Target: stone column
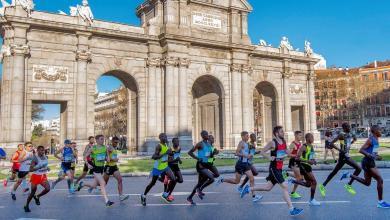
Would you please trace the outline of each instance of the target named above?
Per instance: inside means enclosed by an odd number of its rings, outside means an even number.
[[[231,67],[231,102],[232,108],[231,106],[232,112],[231,118],[232,124],[232,145],[234,146],[229,146],[234,148],[237,145],[241,138],[240,139],[240,134],[242,131],[242,105],[241,101],[242,95],[241,97],[242,92],[241,77],[241,65],[239,64],[232,64]]]
[[[315,98],[315,89],[314,82],[316,78],[314,72],[309,72],[307,80],[308,80],[307,84],[308,86],[307,93],[308,97],[309,113],[310,124],[309,128],[310,132],[317,132],[316,117]]]
[[[187,70],[188,70],[190,64],[190,60],[186,58],[181,58],[179,64],[179,92],[178,97],[179,95],[179,134],[180,142],[181,146],[185,146],[187,148],[192,145],[192,141],[191,132],[187,129],[189,128],[188,121],[188,116],[189,118],[188,111],[188,97],[187,90],[188,92],[187,84],[188,74]]]
[[[177,68],[178,62],[177,58],[174,58],[170,57],[165,59],[164,63],[165,65],[165,119],[165,132],[166,132],[168,136],[172,136],[176,135],[177,131],[177,125],[176,110],[177,106],[176,105],[175,98],[178,94],[175,93],[176,81],[178,80],[173,76],[175,76],[175,72]]]
[[[157,104],[157,89],[156,78],[157,68],[159,68],[161,62],[159,58],[148,58],[146,64],[147,64],[148,72],[147,95],[147,134],[146,145],[148,150],[154,148],[158,142],[157,137],[159,131],[157,127],[157,111],[158,113]]]
[[[251,103],[251,99],[252,100],[250,96],[253,96],[253,94],[250,90],[249,74],[251,71],[251,67],[248,65],[244,65],[242,66],[241,81],[241,87],[242,92],[241,96],[242,104],[242,121],[243,125],[242,126],[245,131],[251,132],[253,129],[251,125],[251,121],[253,121],[253,116],[251,113],[251,108],[253,108],[253,103]]]
[[[77,72],[75,77],[76,101],[75,105],[76,113],[75,123],[76,127],[75,128],[75,139],[79,141],[83,141],[87,140],[88,134],[87,135],[88,126],[87,121],[87,117],[89,117],[87,113],[87,99],[88,95],[87,86],[87,65],[91,60],[92,55],[89,49],[89,39],[91,35],[90,33],[82,32],[77,32],[78,40],[78,48],[76,52],[77,68]],[[71,136],[67,138],[72,138]]]
[[[283,87],[284,107],[284,130],[286,134],[286,140],[290,141],[293,135],[292,134],[292,126],[291,113],[290,94],[289,90],[290,86],[290,85],[289,81],[292,75],[290,71],[289,62],[290,61],[286,60],[284,62],[284,69],[282,74],[283,80]]]

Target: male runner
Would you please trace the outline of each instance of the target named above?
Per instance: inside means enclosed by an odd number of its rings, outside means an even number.
[[[343,131],[338,135],[336,139],[330,142],[330,146],[334,148],[339,151],[339,159],[333,171],[329,175],[323,184],[319,184],[320,193],[324,198],[326,194],[326,190],[325,187],[330,181],[344,166],[346,164],[354,168],[355,169],[354,174],[356,176],[360,175],[361,169],[357,163],[350,157],[349,152],[352,144],[357,140],[355,135],[351,134],[351,127],[347,122],[342,124]],[[345,184],[344,187],[350,194],[355,195],[356,191],[351,186],[354,180],[355,179],[351,179],[348,184]],[[340,139],[340,149],[333,144],[338,141]],[[345,174],[342,175],[345,177]]]
[[[32,174],[30,182],[31,182],[31,190],[30,194],[27,199],[24,209],[25,212],[31,212],[29,205],[32,199],[34,199],[37,206],[41,205],[40,204],[40,198],[46,194],[50,191],[50,187],[49,183],[47,179],[47,172],[51,170],[49,169],[48,164],[48,159],[46,155],[45,154],[45,148],[42,146],[38,146],[37,149],[37,155],[35,155],[31,163],[30,170],[33,174]],[[37,190],[38,185],[41,185],[44,189],[41,193],[36,196],[35,194]]]
[[[325,145],[324,162],[326,164],[328,164],[327,159],[328,152],[331,151],[332,156],[334,161],[335,161],[336,164],[337,162],[337,160],[336,159],[334,150],[330,143],[331,143],[332,139],[333,141],[332,134],[332,133],[329,129],[327,132],[326,130],[324,137],[325,135]]]
[[[300,180],[302,180],[302,175],[301,177],[300,169],[296,160],[297,154],[302,145],[302,141],[303,137],[302,131],[295,131],[294,134],[294,140],[290,145],[289,147],[290,151],[290,158],[288,167],[293,171],[295,179],[299,181]],[[298,184],[294,184],[293,190],[292,191],[290,195],[290,197],[294,199],[298,199],[301,198],[301,195],[296,192],[297,188],[298,188]]]
[[[87,163],[88,164],[92,165],[92,161],[91,157],[86,157],[86,153],[87,153],[89,149],[93,147],[95,143],[95,138],[92,136],[91,136],[88,138],[89,142],[87,146],[86,146],[84,151],[83,154],[83,158],[85,158],[88,160],[84,161],[84,165],[82,174],[78,177],[75,183],[75,185],[78,185],[78,190],[80,189],[80,185],[82,185],[81,183],[79,186],[79,182],[83,179],[85,178],[89,171],[89,174],[92,174],[91,169],[90,171],[88,167]]]
[[[168,197],[168,192],[172,191],[173,187],[176,183],[175,177],[171,169],[169,168],[168,163],[168,156],[171,152],[169,151],[171,151],[168,146],[168,139],[165,133],[161,133],[159,136],[160,142],[156,147],[155,149],[155,153],[153,154],[152,159],[156,161],[155,162],[152,172],[151,171],[152,178],[151,182],[148,184],[143,194],[142,193],[140,197],[141,199],[141,204],[146,207],[146,196],[147,194],[152,188],[156,183],[159,177],[161,176],[165,176],[166,175],[168,177],[170,182],[166,190],[162,195],[162,199],[169,203],[172,202]]]
[[[299,149],[296,156],[296,160],[298,161],[298,165],[300,170],[300,175],[301,173],[304,177],[305,181],[304,181],[300,179],[293,180],[293,183],[296,184],[306,187],[310,187],[311,189],[311,194],[309,204],[312,206],[319,206],[320,202],[316,201],[314,197],[317,185],[317,182],[315,177],[312,171],[311,165],[316,164],[314,147],[313,146],[314,138],[313,134],[309,133],[305,135],[305,137],[306,143]]]
[[[52,183],[51,189],[54,189],[56,185],[57,184],[61,181],[67,176],[68,177],[67,182],[68,186],[69,194],[73,194],[75,191],[73,180],[74,176],[74,171],[72,168],[74,161],[77,156],[76,152],[73,148],[71,144],[72,143],[69,139],[64,141],[65,146],[56,151],[54,156],[61,161],[61,169],[58,175],[58,176],[57,180]]]
[[[260,151],[256,151],[257,142],[256,144],[257,139],[256,134],[252,133],[251,135],[250,133],[250,142],[248,143],[249,147],[249,154],[253,156],[252,157],[251,159],[248,159],[248,161],[251,167],[251,169],[253,176],[257,176],[258,174],[258,172],[253,163],[253,159],[255,155],[260,153]],[[247,183],[249,181],[249,177],[248,179],[247,175],[241,185],[237,188],[237,189],[240,194],[243,188]]]
[[[123,192],[123,188],[122,177],[117,165],[117,164],[119,160],[118,156],[117,149],[119,142],[119,138],[115,136],[115,137],[112,138],[112,146],[108,146],[107,151],[108,149],[108,155],[110,159],[110,162],[107,162],[105,167],[104,169],[104,173],[103,177],[106,183],[107,184],[109,180],[110,176],[113,176],[117,181],[119,197],[120,201],[128,200],[129,196],[130,195],[124,195]]]
[[[191,194],[187,198],[187,202],[192,205],[197,205],[193,200],[193,196],[197,193],[198,197],[203,201],[204,195],[203,190],[214,182],[216,177],[217,178],[220,176],[218,171],[213,164],[214,160],[214,156],[219,152],[212,145],[209,140],[209,135],[207,131],[202,131],[201,133],[202,141],[196,144],[188,153],[189,155],[197,161],[196,168],[198,175],[198,182],[195,186]],[[197,156],[193,153],[197,150]],[[214,142],[214,138],[213,139]]]
[[[371,185],[372,178],[376,179],[377,185],[378,200],[377,207],[379,208],[388,209],[390,208],[390,204],[383,200],[383,185],[384,181],[377,167],[376,168],[375,160],[382,160],[382,157],[378,155],[379,147],[380,147],[379,143],[379,139],[381,136],[380,126],[375,125],[370,128],[371,134],[369,138],[368,138],[366,142],[361,148],[359,152],[364,155],[362,162],[362,167],[364,171],[364,179],[356,175],[345,175],[345,177],[349,177],[367,186]]]
[[[181,157],[180,158],[181,150],[179,141],[180,140],[176,137],[172,139],[172,143],[173,145],[171,149],[171,153],[169,156],[168,161],[168,165],[174,174],[174,175],[176,179],[175,185],[173,185],[171,191],[168,191],[168,199],[172,201],[175,199],[172,195],[172,193],[177,183],[183,183],[183,179],[179,165],[180,164],[182,164]],[[164,182],[164,191],[167,191],[169,183],[167,180],[165,184]]]
[[[35,153],[32,147],[32,145],[26,145],[26,149],[25,150],[19,157],[19,161],[21,164],[18,174],[18,179],[15,183],[13,187],[11,192],[11,196],[13,200],[16,200],[16,194],[15,194],[17,189],[23,181],[26,181],[26,178],[29,173],[32,161],[34,159],[35,155],[34,156]],[[26,184],[24,184],[24,192],[28,192],[29,190],[28,185]]]
[[[267,144],[261,152],[264,157],[270,160],[269,175],[267,178],[267,184],[263,187],[249,187],[247,184],[242,191],[242,195],[248,194],[251,191],[271,191],[276,184],[280,186],[283,191],[283,197],[288,206],[290,215],[295,216],[299,215],[303,213],[303,209],[293,207],[289,194],[287,184],[286,184],[282,174],[283,165],[283,161],[285,157],[289,154],[286,143],[284,139],[284,134],[283,127],[279,126],[275,126],[273,130],[274,139]],[[270,155],[265,154],[269,151],[271,151]]]
[[[24,145],[22,144],[18,144],[16,152],[13,155],[11,159],[12,164],[11,171],[11,176],[6,178],[3,182],[4,187],[6,187],[7,186],[9,181],[14,181],[16,178],[19,171],[20,165],[19,159],[20,155],[22,155],[24,151]]]
[[[84,161],[88,161],[87,159],[88,157],[92,158],[93,165],[87,163],[88,168],[92,170],[94,177],[94,181],[90,184],[85,183],[81,184],[80,190],[83,186],[87,186],[91,189],[96,188],[97,185],[100,185],[101,192],[103,196],[105,201],[106,207],[110,207],[115,203],[111,201],[110,201],[107,195],[106,187],[106,183],[103,177],[104,167],[106,162],[110,163],[111,159],[108,155],[109,155],[107,148],[104,144],[104,136],[102,135],[98,135],[95,137],[96,143],[96,145],[95,145],[88,150],[85,155]]]
[[[238,159],[235,166],[235,178],[227,179],[221,178],[220,183],[239,184],[242,176],[243,175],[245,174],[249,179],[251,188],[252,187],[254,187],[254,177],[251,168],[251,163],[248,161],[253,159],[253,155],[250,152],[249,144],[247,143],[249,139],[249,134],[247,131],[243,131],[242,133],[241,131],[241,136],[242,140],[239,143],[237,147],[235,155],[239,158]],[[261,197],[263,196],[256,195],[252,190],[252,194],[253,202],[256,202],[263,198]]]

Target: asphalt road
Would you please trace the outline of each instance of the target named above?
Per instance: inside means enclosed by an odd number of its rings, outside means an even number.
[[[328,192],[326,198],[322,198],[318,192],[315,198],[323,203],[318,207],[310,207],[307,203],[309,196],[309,190],[305,188],[299,188],[298,192],[305,197],[300,200],[295,200],[293,205],[304,209],[304,215],[297,217],[289,217],[286,204],[282,200],[281,191],[277,185],[273,191],[261,193],[265,196],[261,202],[254,204],[251,200],[250,196],[240,199],[235,186],[227,184],[223,184],[218,187],[213,185],[206,189],[206,198],[201,202],[195,195],[196,206],[190,206],[186,204],[186,197],[196,182],[196,176],[184,176],[184,183],[176,185],[175,202],[171,204],[164,203],[159,196],[163,186],[159,182],[147,197],[148,207],[142,207],[139,202],[139,195],[144,189],[149,180],[145,177],[124,178],[124,192],[131,195],[130,200],[120,203],[117,196],[116,183],[114,179],[109,183],[109,189],[110,198],[116,203],[112,208],[106,208],[102,197],[97,193],[89,194],[85,189],[75,195],[68,196],[65,181],[57,185],[56,189],[41,199],[41,206],[37,207],[32,200],[31,207],[32,213],[24,213],[23,207],[26,197],[19,190],[16,201],[12,201],[8,189],[0,188],[0,219],[87,219],[91,220],[110,219],[151,219],[155,220],[162,219],[178,220],[193,219],[215,219],[219,220],[238,219],[308,219],[323,220],[338,219],[342,220],[349,219],[357,220],[362,219],[366,220],[373,219],[377,220],[390,219],[390,210],[384,210],[376,208],[377,197],[376,188],[376,182],[369,188],[356,183],[354,185],[358,193],[354,196],[349,195],[343,188],[344,183],[339,182],[339,174],[327,187]],[[390,169],[383,169],[382,173],[385,181],[385,196],[390,202]],[[318,182],[322,182],[330,171],[315,171]],[[256,179],[256,184],[264,184],[266,173],[261,173]]]

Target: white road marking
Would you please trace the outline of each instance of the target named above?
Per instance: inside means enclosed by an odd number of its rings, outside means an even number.
[[[184,204],[177,204],[173,203],[175,204],[147,204],[147,206],[156,206],[160,207],[165,206],[213,206],[220,205],[220,203],[196,203],[196,205]],[[134,205],[134,207],[142,207],[142,205],[141,204],[138,204]]]
[[[55,219],[48,219],[34,218],[19,218],[15,220],[57,220]]]
[[[72,195],[68,195],[68,197],[102,197],[102,195],[100,194],[91,194],[79,195],[76,194]],[[173,192],[173,195],[176,196],[184,196],[189,195],[192,193],[190,192]],[[159,197],[163,194],[159,193],[155,193],[153,194],[148,194],[151,196],[155,197]],[[205,192],[205,194],[220,194],[220,192]],[[123,195],[136,196],[140,196],[141,194],[139,193],[137,194],[125,194]],[[108,196],[118,196],[118,194],[108,194]]]
[[[258,204],[267,205],[273,205],[286,204],[286,202],[282,201],[278,202],[261,202]],[[334,203],[332,204],[343,203],[351,203],[351,201],[318,201],[321,203],[331,204]],[[302,201],[300,202],[291,202],[294,204],[308,204],[308,202]]]
[[[1,209],[5,208],[5,206],[0,206],[0,210]]]

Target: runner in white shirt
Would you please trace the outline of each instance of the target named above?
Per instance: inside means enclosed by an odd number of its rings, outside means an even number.
[[[34,153],[33,146],[31,145],[26,145],[25,151],[21,154],[19,158],[19,162],[21,163],[18,174],[18,179],[15,183],[11,192],[11,196],[13,200],[16,200],[16,191],[20,185],[24,186],[24,192],[28,192],[29,191],[28,184],[26,183],[26,178],[29,173],[30,169],[31,163],[34,157]]]

